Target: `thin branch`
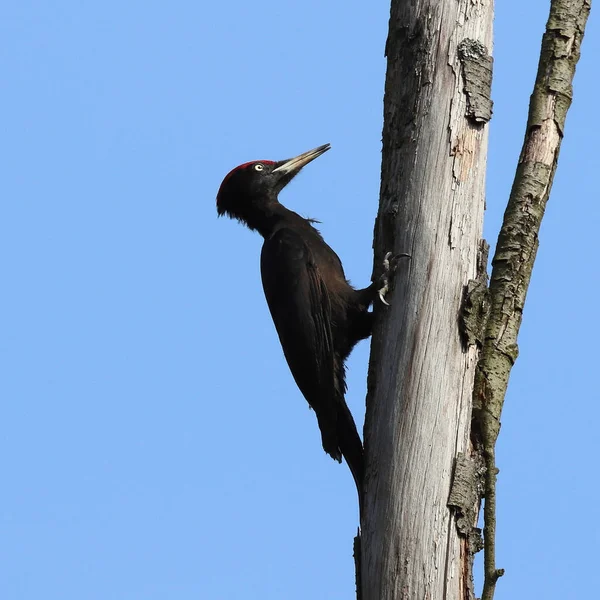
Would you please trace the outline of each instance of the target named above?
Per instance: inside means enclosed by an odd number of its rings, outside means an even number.
[[[572,101],[572,83],[580,53],[580,48],[592,0],[552,0],[549,18],[543,38],[536,82],[531,99],[525,139],[494,257],[490,286],[491,309],[475,380],[474,395],[475,439],[482,447],[486,468],[484,519],[484,583],[482,600],[492,600],[497,579],[504,573],[495,565],[496,487],[495,443],[500,429],[500,418],[510,372],[518,354],[517,337],[522,318],[522,313],[538,246],[538,234],[555,173],[563,134],[566,115]]]

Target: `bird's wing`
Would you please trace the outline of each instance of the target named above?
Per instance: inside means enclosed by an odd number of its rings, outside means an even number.
[[[309,247],[298,233],[288,228],[282,228],[264,242],[261,257],[261,273],[266,298],[287,361],[297,385],[317,415],[322,435],[324,450],[340,461],[341,456],[337,438],[336,367],[331,325],[331,306],[329,294]]]

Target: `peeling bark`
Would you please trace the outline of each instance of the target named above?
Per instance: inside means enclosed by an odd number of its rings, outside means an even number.
[[[474,555],[483,548],[482,531],[476,527],[479,511],[479,505],[484,485],[485,465],[482,457],[479,453],[469,457],[459,452],[456,462],[453,481],[448,502],[448,506],[455,511],[457,532],[462,539],[461,546],[461,566],[463,571],[461,575],[467,586],[467,599],[475,600],[475,594],[473,576]]]
[[[466,116],[477,123],[486,123],[491,119],[493,103],[491,99],[492,70],[493,60],[485,46],[477,40],[465,39],[458,45],[458,55],[463,69],[464,87],[467,103]]]

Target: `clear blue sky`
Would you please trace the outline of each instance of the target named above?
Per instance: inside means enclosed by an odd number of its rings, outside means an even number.
[[[203,3],[25,1],[5,3],[1,22],[2,120],[1,244],[3,291],[1,298],[2,493],[0,503],[0,594],[3,600],[346,599],[353,597],[352,539],[358,522],[352,477],[322,452],[316,422],[288,372],[263,298],[258,269],[260,237],[216,216],[215,195],[223,175],[238,163],[254,159],[281,159],[330,141],[333,149],[306,169],[283,197],[292,209],[322,220],[321,230],[358,286],[370,278],[372,233],[378,194],[387,2]],[[597,570],[600,540],[597,517],[600,397],[598,390],[599,203],[598,20],[591,17],[575,84],[575,94],[520,337],[520,356],[511,380],[499,446],[499,565],[508,571],[498,586],[497,600],[520,598],[571,599],[589,597],[590,575]],[[548,4],[547,0],[498,2],[486,237],[494,243],[520,147]],[[363,342],[350,360],[348,401],[362,426],[368,344]]]

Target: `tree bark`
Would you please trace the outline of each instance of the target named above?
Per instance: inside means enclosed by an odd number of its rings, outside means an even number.
[[[387,251],[411,253],[412,259],[400,262],[395,277],[395,289],[388,296],[391,308],[379,307],[371,354],[365,430],[366,452],[365,508],[362,520],[361,600],[468,598],[471,581],[465,567],[468,539],[460,536],[448,503],[455,459],[462,453],[468,453],[473,385],[477,355],[476,345],[465,347],[459,334],[458,317],[467,282],[476,278],[483,219],[487,139],[491,105],[489,97],[493,8],[491,0],[416,0],[412,2],[393,0],[386,49],[388,63],[385,92],[381,200],[375,231],[375,262],[380,262]]]
[[[490,0],[415,0],[411,3],[393,0],[386,51],[388,62],[385,95],[381,200],[375,231],[376,264],[388,251],[411,253],[412,260],[399,263],[389,309],[379,305],[372,345],[365,429],[366,470],[362,535],[355,547],[360,553],[360,595],[362,600],[473,599],[472,560],[482,541],[476,526],[480,501],[485,496],[484,524],[485,542],[483,600],[491,600],[500,571],[495,564],[495,446],[509,374],[517,354],[517,336],[538,242],[538,234],[557,164],[574,73],[592,0],[552,0],[524,143],[493,262],[490,289],[486,278],[487,250],[481,236],[483,214],[488,121],[490,117],[491,49],[493,7]]]

